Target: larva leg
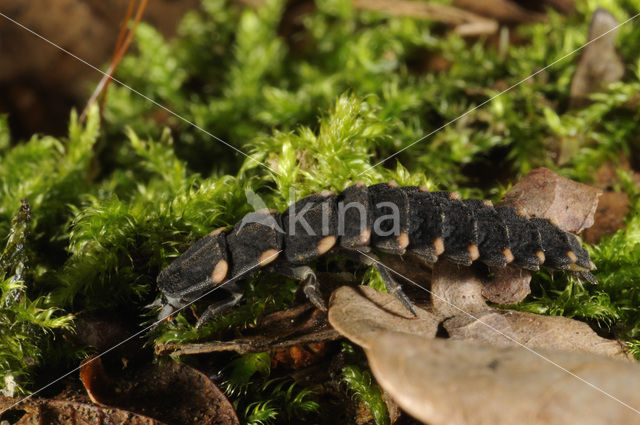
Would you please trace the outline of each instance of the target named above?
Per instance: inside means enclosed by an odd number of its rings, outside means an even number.
[[[378,262],[375,266],[379,273],[383,281],[388,292],[392,294],[398,298],[407,309],[415,316],[418,316],[410,300],[402,290],[401,286],[391,275],[388,270],[385,266]]]
[[[597,279],[593,274],[588,271],[578,271],[573,273],[579,278],[582,278],[588,281],[589,283],[594,284],[598,284],[598,280]]]
[[[372,254],[362,255],[354,255],[358,253],[347,252],[345,256],[353,258],[356,257],[361,264],[369,266],[374,266],[378,271],[383,281],[388,292],[392,294],[415,316],[418,316],[410,300],[402,290],[401,286],[392,276],[388,268],[384,266],[377,256]]]
[[[303,291],[311,303],[317,308],[321,310],[326,312],[327,308],[322,298],[319,288],[317,279],[314,273],[310,273],[303,281]]]
[[[230,298],[209,305],[205,311],[200,317],[196,325],[196,329],[198,329],[208,321],[216,314],[221,313],[234,306],[240,301],[243,296],[242,290],[238,287],[236,283],[232,282],[222,287],[230,294]]]
[[[279,265],[275,268],[274,272],[282,275],[302,282],[303,290],[304,293],[312,304],[317,308],[323,311],[327,311],[327,308],[323,300],[318,284],[317,278],[312,268],[308,266],[297,266]]]

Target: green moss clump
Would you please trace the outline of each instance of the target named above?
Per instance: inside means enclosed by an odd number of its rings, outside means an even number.
[[[28,253],[31,215],[28,202],[24,200],[22,206],[11,221],[11,226],[6,247],[0,255],[0,379],[3,396],[25,395],[31,376],[30,371],[46,362],[49,349],[53,339],[53,330],[70,329],[74,318],[70,315],[62,315],[49,296],[34,296],[28,293],[27,281],[31,283]]]

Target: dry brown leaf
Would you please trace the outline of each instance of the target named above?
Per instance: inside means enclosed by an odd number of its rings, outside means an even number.
[[[432,278],[431,288],[433,312],[438,316],[443,317],[450,317],[455,316],[464,312],[473,313],[489,309],[482,295],[484,285],[477,273],[473,268],[461,266],[445,261],[438,261],[434,266]]]
[[[502,346],[516,346],[521,344],[534,349],[545,349],[593,353],[615,358],[628,359],[627,355],[619,342],[600,337],[585,323],[560,316],[543,316],[530,313],[507,310],[492,310],[477,314],[475,318],[462,314],[445,321],[444,326],[451,339],[486,343]]]
[[[332,293],[329,305],[329,322],[338,332],[357,344],[365,347],[370,337],[381,330],[390,330],[418,335],[422,338],[435,338],[439,321],[435,315],[428,311],[416,306],[417,317],[413,316],[397,298],[391,294],[379,292],[369,286],[360,286],[356,288],[348,286],[343,286]]]
[[[165,423],[146,416],[115,408],[105,407],[84,403],[70,401],[35,398],[30,398],[13,409],[27,412],[19,420],[15,425],[67,425],[71,424],[94,425],[165,425]],[[9,398],[0,396],[0,412],[19,400],[18,398]]]
[[[625,220],[629,210],[630,201],[626,193],[622,192],[605,191],[601,197],[594,218],[595,224],[584,232],[583,237],[586,243],[597,244],[603,236],[614,234],[617,230],[625,227]]]
[[[196,423],[204,425],[209,424],[232,425],[240,423],[233,407],[227,398],[207,376],[191,367],[173,362],[166,362],[156,365],[146,365],[140,368],[129,368],[115,377],[108,375],[105,371],[99,358],[86,362],[80,369],[81,379],[92,401],[102,404],[134,412],[139,412],[154,418],[158,418],[173,425],[186,425]]]
[[[606,85],[621,79],[624,74],[625,66],[616,50],[615,45],[618,29],[614,29],[618,24],[617,20],[605,9],[600,8],[594,12],[589,31],[589,38],[590,44],[586,45],[572,81],[570,92],[570,107],[573,108],[585,106],[589,103],[588,96],[592,93],[599,91]]]
[[[532,171],[523,178],[505,194],[503,205],[510,206],[523,211],[527,216],[548,219],[561,229],[568,232],[577,233],[593,225],[595,213],[600,195],[602,194],[601,190],[563,177],[546,168],[539,168]]]
[[[515,304],[521,301],[531,292],[530,288],[531,274],[529,271],[515,267],[507,266],[508,267],[493,269],[493,276],[483,280],[482,295],[488,300],[492,302],[504,305]]]
[[[440,339],[427,339],[418,336],[388,332],[382,332],[371,336],[366,352],[372,370],[378,383],[387,390],[403,409],[418,419],[431,425],[568,425],[640,424],[640,414],[610,397],[613,397],[636,409],[640,406],[640,366],[634,363],[619,361],[591,354],[560,352],[544,350],[537,354],[519,347],[502,347]],[[573,376],[566,371],[574,373],[584,381]]]
[[[273,368],[276,365],[281,365],[290,369],[299,369],[308,367],[318,362],[324,358],[329,351],[330,345],[325,341],[320,342],[315,342],[303,345],[296,345],[278,349],[273,352],[271,358]]]

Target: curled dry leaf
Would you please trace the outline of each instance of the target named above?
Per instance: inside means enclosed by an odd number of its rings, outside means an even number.
[[[308,303],[270,314],[262,319],[257,326],[244,332],[246,336],[228,341],[211,341],[200,343],[172,344],[157,344],[155,348],[156,354],[187,355],[226,351],[234,351],[241,354],[251,352],[277,351],[299,346],[305,350],[310,349],[314,351],[312,344],[321,343],[338,339],[339,335],[327,322],[326,313],[314,308],[309,302]]]
[[[460,266],[446,261],[439,261],[434,265],[431,289],[433,310],[436,315],[442,317],[450,317],[455,316],[464,312],[471,313],[475,313],[489,309],[482,295],[483,288],[484,286],[481,279],[473,268]]]
[[[568,232],[577,233],[593,225],[595,212],[598,204],[598,199],[602,193],[599,189],[565,178],[546,168],[534,169],[522,179],[505,194],[503,205],[510,206],[522,211],[526,215],[530,217],[546,218],[563,230]]]
[[[573,108],[585,106],[589,103],[588,96],[593,93],[603,89],[606,85],[621,79],[624,74],[625,66],[616,50],[615,45],[618,32],[616,19],[605,9],[599,8],[594,12],[589,31],[589,44],[585,46],[584,51],[572,80],[570,92],[570,107]]]
[[[357,344],[366,348],[371,337],[381,330],[386,330],[409,333],[424,338],[435,338],[439,321],[433,313],[416,306],[417,317],[414,317],[394,295],[380,292],[368,286],[360,286],[356,288],[344,286],[334,291],[331,296],[329,304],[329,322],[338,332]]]
[[[550,351],[541,351],[537,354],[519,347],[500,347],[440,339],[426,339],[418,336],[388,332],[382,332],[371,336],[366,352],[373,374],[380,385],[387,390],[403,409],[418,419],[431,425],[554,425],[579,424],[583,425],[638,424],[640,419],[636,409],[640,406],[640,366],[591,354]]]
[[[486,343],[501,346],[517,346],[521,344],[533,349],[546,349],[592,353],[616,358],[627,359],[627,355],[620,342],[599,337],[586,323],[559,316],[542,316],[530,313],[507,310],[491,310],[479,314],[474,318],[463,314],[444,321],[444,327],[452,340],[461,340]]]
[[[583,235],[585,242],[593,244],[598,243],[603,236],[613,234],[619,229],[624,228],[625,224],[625,219],[629,211],[630,202],[626,193],[622,192],[605,191],[601,197],[595,215],[595,223],[593,227],[586,229]]]
[[[95,425],[165,425],[165,423],[150,417],[115,408],[98,406],[90,404],[70,401],[34,398],[30,398],[12,409],[26,412],[15,425],[65,425],[72,424]],[[0,410],[4,410],[20,399],[14,398],[0,397]]]
[[[173,425],[188,424],[220,424],[227,425],[240,424],[233,407],[226,397],[207,376],[191,367],[173,362],[166,362],[156,365],[147,365],[135,369],[129,368],[116,377],[109,376],[103,367],[99,357],[91,361],[86,361],[80,371],[81,379],[92,401],[100,404],[112,406],[134,412],[139,412]]]
[[[502,269],[498,268],[493,271],[493,276],[483,280],[483,286],[481,292],[486,299],[492,302],[504,305],[515,304],[521,301],[531,292],[530,288],[531,274],[529,271],[515,267],[508,266]]]

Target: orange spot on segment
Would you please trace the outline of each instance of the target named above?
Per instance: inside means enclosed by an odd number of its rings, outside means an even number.
[[[318,254],[321,255],[329,251],[335,245],[337,240],[335,236],[326,236],[318,243],[317,248]]]
[[[577,258],[576,254],[572,251],[568,251],[566,254],[566,256],[570,259],[572,263],[576,263],[577,259]]]
[[[535,254],[538,259],[539,259],[541,265],[542,264],[544,263],[546,259],[545,255],[543,251],[539,251]]]
[[[409,237],[408,233],[404,232],[398,235],[397,240],[400,247],[404,249],[409,245]]]
[[[218,284],[222,282],[225,278],[227,274],[229,267],[229,263],[225,260],[220,260],[216,265],[213,270],[211,276],[212,280],[214,284]]]
[[[216,236],[225,231],[226,229],[225,227],[221,227],[216,229],[211,232],[210,232],[209,236]]]
[[[435,251],[435,255],[440,256],[445,250],[444,242],[443,238],[439,237],[434,240],[433,244]]]
[[[502,251],[502,252],[506,262],[508,264],[514,261],[514,256],[512,252],[509,248],[507,248]]]
[[[478,259],[480,255],[479,250],[477,245],[469,245],[468,247],[468,251],[470,255],[471,260],[474,261]]]
[[[268,249],[261,254],[258,261],[259,266],[262,267],[270,263],[275,260],[278,256],[279,255],[279,251],[275,249]]]
[[[365,229],[364,229],[360,235],[360,243],[363,245],[365,245],[369,243],[370,242],[371,234],[371,229],[369,228]]]

